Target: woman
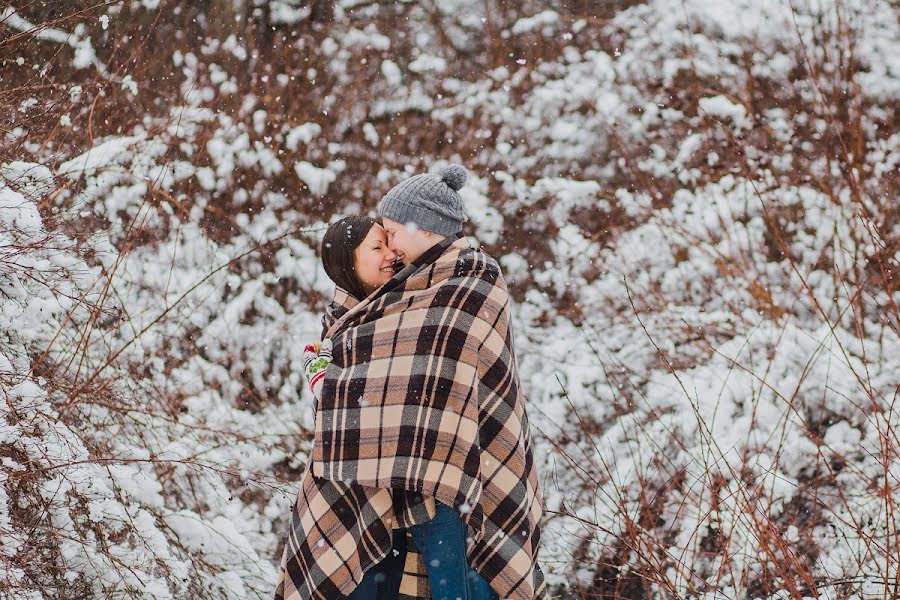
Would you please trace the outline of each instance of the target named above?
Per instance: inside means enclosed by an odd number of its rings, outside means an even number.
[[[396,256],[388,247],[386,234],[382,226],[369,216],[348,216],[332,224],[328,229],[322,241],[321,254],[326,273],[337,286],[359,301],[389,281],[396,271]]]
[[[489,600],[498,598],[480,575],[466,564],[466,544],[469,533],[456,511],[420,494],[399,489],[369,488],[342,481],[329,481],[314,477],[307,470],[294,512],[288,546],[285,550],[277,598],[337,598],[346,596],[352,600],[389,600],[430,596],[435,599]],[[349,216],[332,224],[324,236],[321,251],[325,271],[337,286],[335,302],[324,319],[325,330],[359,303],[391,280],[399,266],[396,255],[388,246],[385,231],[374,219],[364,216]],[[321,382],[331,359],[330,347],[326,339],[321,348],[308,346],[304,359],[310,387],[317,399],[321,393]]]

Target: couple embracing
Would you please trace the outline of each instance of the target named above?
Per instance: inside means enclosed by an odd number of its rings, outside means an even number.
[[[290,520],[276,599],[377,600],[425,598],[459,600],[517,599],[530,600],[547,596],[537,560],[541,499],[513,346],[508,292],[497,262],[468,243],[460,231],[466,218],[458,192],[468,178],[465,168],[454,164],[439,174],[419,174],[398,184],[379,202],[379,220],[357,215],[332,223],[322,241],[322,256],[327,275],[337,284],[335,299],[324,318],[322,342],[307,347],[304,357],[307,377],[316,399],[315,443]]]

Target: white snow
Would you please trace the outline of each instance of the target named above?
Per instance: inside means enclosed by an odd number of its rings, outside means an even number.
[[[321,134],[321,126],[316,123],[304,123],[291,128],[286,132],[285,139],[285,144],[288,149],[292,151],[296,151],[301,143],[306,145],[311,143],[315,138]]]
[[[712,117],[718,118],[722,120],[729,120],[740,129],[748,125],[746,111],[744,106],[734,102],[722,95],[712,97],[704,98],[699,99],[699,104],[700,110]]]
[[[521,35],[540,28],[545,30],[550,26],[554,25],[560,21],[560,17],[558,13],[552,10],[545,10],[530,17],[522,18],[516,21],[511,29],[512,35]]]
[[[396,87],[402,84],[402,75],[400,69],[396,63],[389,59],[387,59],[381,62],[381,71],[389,86]]]
[[[447,67],[447,63],[446,60],[440,57],[428,55],[422,55],[418,57],[408,65],[409,70],[415,73],[421,73],[431,71],[438,73],[445,71]],[[390,81],[391,78],[386,75],[386,76]]]
[[[311,193],[316,196],[321,196],[327,193],[329,185],[336,180],[336,174],[330,169],[317,167],[306,161],[298,161],[294,166],[294,170],[297,175],[306,185]]]

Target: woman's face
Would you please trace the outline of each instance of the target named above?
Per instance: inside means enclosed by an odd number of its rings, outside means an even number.
[[[354,252],[354,264],[358,278],[370,293],[387,282],[395,275],[394,265],[397,255],[387,246],[387,237],[384,229],[379,224],[374,224],[371,228],[363,241]]]

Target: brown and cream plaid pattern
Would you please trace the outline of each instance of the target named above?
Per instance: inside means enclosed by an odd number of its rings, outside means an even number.
[[[275,596],[278,600],[296,600],[301,599],[334,600],[345,598],[358,584],[368,567],[381,561],[391,549],[391,528],[416,522],[403,523],[394,518],[392,491],[315,478],[307,468],[292,514],[292,520],[281,563],[281,570]],[[407,534],[408,551],[400,591],[400,600],[411,600],[430,597],[426,570],[420,554],[416,550],[411,536]],[[435,513],[431,503],[431,517]]]
[[[532,458],[525,406],[518,379],[509,326],[509,297],[497,264],[461,237],[444,241],[402,271],[376,293],[339,315],[325,333],[334,343],[334,361],[328,371],[316,415],[316,439],[310,466],[298,499],[284,555],[279,598],[342,598],[352,591],[367,568],[385,556],[390,547],[390,529],[417,521],[413,514],[429,504],[407,501],[412,494],[458,508],[472,536],[467,552],[469,562],[503,598],[525,599],[544,598],[546,594],[537,559],[541,505],[537,475]],[[403,590],[408,597],[427,598],[423,563],[414,551],[408,560]]]

